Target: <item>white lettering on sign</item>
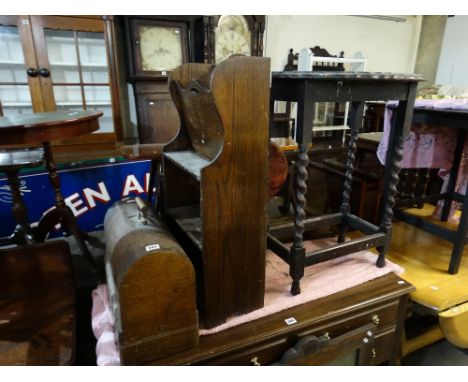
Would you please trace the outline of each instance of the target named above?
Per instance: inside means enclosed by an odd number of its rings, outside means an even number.
[[[80,209],[78,208],[85,203],[82,201],[84,200],[80,199],[80,195],[77,193],[75,193],[69,196],[70,197],[65,198],[65,202],[72,211],[74,215],[74,216],[78,216],[88,211],[88,207],[84,206]]]
[[[128,175],[126,178],[122,193],[122,196],[128,196],[129,193],[135,191],[139,194],[145,192],[136,178],[135,175]]]
[[[284,320],[287,325],[292,325],[298,322],[297,321],[294,317],[289,317],[291,318],[288,318]]]
[[[150,251],[160,249],[160,248],[159,244],[153,244],[151,245],[147,245],[145,248],[145,249],[147,252]]]
[[[99,191],[94,190],[90,188],[87,188],[83,189],[83,193],[89,207],[92,208],[96,207],[96,200],[101,201],[99,202],[105,203],[109,202],[111,198],[110,197],[107,189],[104,183],[105,182],[99,182],[98,185]]]

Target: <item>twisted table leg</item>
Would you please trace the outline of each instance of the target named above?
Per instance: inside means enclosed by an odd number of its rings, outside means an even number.
[[[296,200],[294,223],[295,231],[294,229],[293,244],[290,251],[290,274],[293,280],[291,290],[291,294],[296,295],[300,293],[300,280],[304,274],[304,268],[305,250],[303,244],[303,239],[306,199],[305,195],[307,191],[307,185],[306,183],[308,176],[307,168],[308,164],[308,144],[299,144],[299,152],[297,164],[295,196]]]

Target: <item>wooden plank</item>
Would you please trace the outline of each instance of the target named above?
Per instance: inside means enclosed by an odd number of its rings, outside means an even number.
[[[365,237],[338,244],[330,247],[307,253],[306,255],[305,262],[306,266],[315,264],[343,256],[363,250],[367,250],[371,248],[379,246],[385,243],[386,235],[382,233],[370,235]]]
[[[445,240],[449,241],[453,243],[456,233],[449,229],[433,223],[427,220],[417,216],[415,216],[400,210],[395,210],[395,217],[400,220],[404,222],[415,226],[425,231],[438,236]]]
[[[181,151],[179,152],[174,152],[166,153],[165,157],[182,169],[193,176],[199,181],[201,177],[201,172],[203,168],[211,163],[207,159],[202,157],[193,151]]]
[[[267,248],[271,250],[272,251],[286,262],[289,263],[289,252],[290,254],[289,248],[276,238],[269,233],[267,235]]]
[[[314,229],[318,227],[329,226],[333,226],[339,224],[341,220],[342,214],[340,213],[331,214],[317,217],[308,218],[303,221],[306,232]],[[268,229],[271,235],[277,238],[284,238],[290,236],[294,233],[295,228],[293,222],[284,223],[272,226]]]
[[[379,227],[355,215],[350,214],[346,216],[346,221],[347,223],[351,228],[359,231],[366,234],[374,234],[378,232],[379,231]]]

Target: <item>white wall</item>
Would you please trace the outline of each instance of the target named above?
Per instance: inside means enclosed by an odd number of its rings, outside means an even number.
[[[269,15],[267,19],[264,47],[264,56],[271,57],[272,61],[272,70],[282,70],[287,61],[287,56],[291,47],[296,53],[305,48],[317,45],[328,50],[333,56],[341,51],[345,51],[345,57],[350,58],[359,50],[368,58],[367,67],[368,71],[412,73],[414,68],[421,21],[421,16],[407,16],[407,22],[399,22],[352,16],[281,16]]]
[[[436,84],[468,85],[468,45],[467,41],[468,31],[468,16],[457,16],[448,18],[446,25],[439,62],[436,78]]]

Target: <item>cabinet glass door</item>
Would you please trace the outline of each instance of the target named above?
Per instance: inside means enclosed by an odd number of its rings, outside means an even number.
[[[105,41],[103,32],[89,32],[66,30],[44,29],[44,35],[56,108],[58,110],[98,110],[104,113],[103,117],[99,119],[100,129],[96,132],[103,133],[114,132],[112,110],[111,89]]]
[[[33,106],[27,76],[25,60],[19,31],[16,26],[0,26],[0,115],[11,116],[22,114],[28,114],[33,112]]]

